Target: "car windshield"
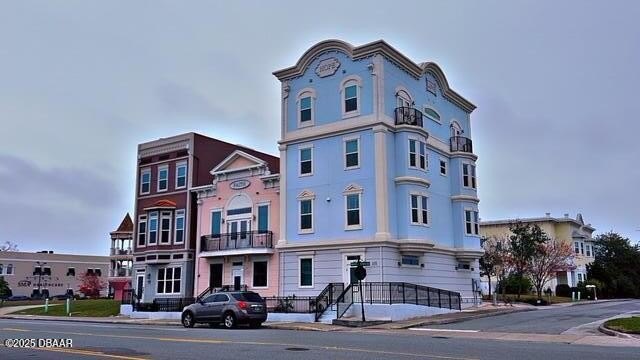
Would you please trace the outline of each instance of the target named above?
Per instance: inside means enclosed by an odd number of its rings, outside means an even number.
[[[258,302],[263,302],[262,298],[259,294],[255,293],[247,292],[249,293],[240,293],[232,294],[232,295],[235,299],[239,301]]]

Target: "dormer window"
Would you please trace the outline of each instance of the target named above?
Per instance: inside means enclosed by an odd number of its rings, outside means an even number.
[[[310,88],[305,88],[299,92],[297,97],[298,127],[310,126],[314,124],[314,104],[316,96],[315,94],[315,90]]]

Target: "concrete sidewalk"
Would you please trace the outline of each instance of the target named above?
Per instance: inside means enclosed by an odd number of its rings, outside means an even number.
[[[64,321],[77,322],[96,323],[117,324],[140,325],[152,325],[175,326],[181,326],[180,322],[176,320],[160,320],[138,319],[134,319],[127,317],[120,316],[104,317],[76,317],[54,316],[26,315],[1,315],[0,319],[36,320],[49,321]]]

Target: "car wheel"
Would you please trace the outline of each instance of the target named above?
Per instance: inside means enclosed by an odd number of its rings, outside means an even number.
[[[195,324],[195,319],[193,315],[189,310],[182,315],[182,323],[185,328],[193,328]]]
[[[224,314],[224,324],[225,328],[230,329],[234,328],[236,324],[236,319],[233,313],[229,312]]]
[[[262,324],[261,322],[252,322],[249,324],[250,328],[255,329],[259,328],[263,325]]]

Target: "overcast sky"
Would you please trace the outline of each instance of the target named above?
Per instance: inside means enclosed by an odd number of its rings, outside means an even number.
[[[191,130],[276,154],[279,131],[279,84],[272,71],[292,65],[309,46],[328,38],[338,38],[357,45],[382,38],[416,62],[435,61],[443,68],[452,87],[479,107],[472,115],[474,149],[478,156],[480,215],[485,220],[505,218],[581,213],[600,232],[614,230],[634,239],[640,238],[640,148],[638,144],[640,102],[638,87],[640,83],[640,5],[633,1],[549,1],[545,6],[538,1],[357,2],[353,1],[285,2],[183,1],[15,1],[3,1],[0,7],[0,242],[11,240],[24,250],[106,254],[109,247],[108,232],[115,229],[126,212],[133,212],[136,148],[138,143]]]

